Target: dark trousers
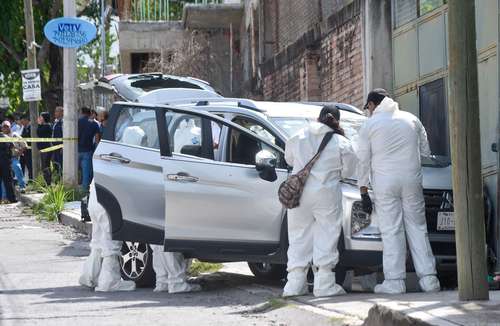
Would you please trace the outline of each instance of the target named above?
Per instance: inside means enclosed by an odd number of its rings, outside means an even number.
[[[41,164],[43,176],[46,183],[49,185],[51,184],[51,172],[50,167],[51,157],[51,153],[49,152],[47,153],[40,153]]]
[[[58,149],[60,150],[53,151],[52,154],[52,161],[54,165],[55,169],[60,176],[62,174],[63,158],[63,154],[62,149]]]
[[[11,169],[11,161],[9,160],[0,159],[0,179],[3,183],[5,187],[7,201],[8,200],[11,202],[16,202],[16,199],[13,186],[12,172]]]
[[[20,163],[24,174],[27,167],[29,179],[32,180],[33,180],[32,160],[32,155],[31,150],[27,150],[21,157],[20,159]]]

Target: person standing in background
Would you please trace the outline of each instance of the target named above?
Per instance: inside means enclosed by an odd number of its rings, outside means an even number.
[[[100,130],[99,126],[91,116],[91,110],[87,107],[82,107],[81,112],[81,116],[78,121],[78,148],[79,164],[82,174],[82,181],[81,183],[83,191],[88,193],[90,184],[92,177],[92,157],[94,146],[93,147],[94,139],[98,143],[100,139]]]
[[[2,194],[0,195],[0,199],[5,195],[6,201],[13,203],[17,202],[14,191],[13,187],[11,166],[12,150],[13,144],[8,142],[0,142],[0,187]],[[0,138],[7,137],[8,136],[0,132]]]
[[[38,123],[37,130],[37,137],[42,138],[52,138],[52,127],[50,123],[50,114],[47,112],[42,112],[40,116],[38,117],[37,122]],[[45,182],[49,185],[51,184],[51,173],[50,168],[51,156],[51,152],[43,153],[41,151],[40,155],[42,171]],[[37,142],[37,149],[42,150],[51,146],[51,142]]]
[[[99,112],[98,116],[98,120],[100,124],[100,130],[101,138],[104,133],[104,131],[106,128],[109,115],[108,111],[104,110],[103,110]]]
[[[24,152],[20,159],[21,166],[24,174],[27,168],[28,171],[28,176],[30,180],[34,180],[33,179],[32,160],[31,143],[27,141],[27,147]],[[23,127],[21,135],[22,138],[31,138],[31,126],[28,114],[21,116],[20,122]]]
[[[11,162],[11,166],[18,183],[20,192],[24,194],[26,186],[25,184],[24,177],[19,159],[22,154],[27,146],[24,141],[19,141],[17,142],[13,142],[12,151]],[[13,138],[18,138],[21,140],[21,136],[18,134],[11,131],[11,125],[9,121],[4,121],[1,126],[2,132],[5,136]]]
[[[54,113],[55,118],[52,130],[52,138],[63,138],[63,119],[64,111],[62,106],[57,106]],[[62,172],[63,158],[63,148],[56,150],[52,152],[52,160],[55,165],[56,170],[59,176]],[[54,146],[62,144],[61,140],[56,142],[52,142],[52,146]]]

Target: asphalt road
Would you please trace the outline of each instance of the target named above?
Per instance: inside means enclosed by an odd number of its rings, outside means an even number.
[[[0,325],[205,325],[342,325],[343,321],[318,312],[312,307],[291,301],[286,302],[279,299],[282,284],[262,284],[244,272],[240,265],[228,265],[223,272],[202,276],[203,292],[192,294],[181,294],[153,293],[151,289],[141,289],[126,293],[99,293],[79,286],[77,281],[82,263],[89,252],[88,240],[85,236],[75,233],[68,227],[52,223],[36,221],[29,211],[25,211],[19,204],[0,206]]]

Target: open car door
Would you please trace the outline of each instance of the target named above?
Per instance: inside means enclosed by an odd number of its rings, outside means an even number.
[[[165,188],[165,251],[183,252],[188,257],[194,257],[202,259],[238,259],[251,261],[253,257],[257,260],[277,254],[282,236],[284,212],[277,195],[279,186],[287,177],[288,172],[285,167],[283,150],[255,134],[229,121],[200,110],[172,108],[165,108],[159,119],[162,170]],[[256,170],[256,154],[267,157],[276,167],[271,174],[275,173],[275,177],[267,180],[260,177],[262,173]]]

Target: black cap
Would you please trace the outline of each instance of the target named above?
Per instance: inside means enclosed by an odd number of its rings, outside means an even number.
[[[373,102],[376,105],[380,104],[385,97],[389,97],[389,96],[388,92],[385,89],[379,88],[373,90],[368,94],[366,103],[364,107],[364,109],[366,109],[369,102]]]

